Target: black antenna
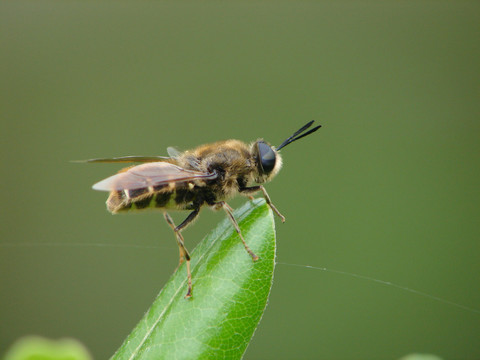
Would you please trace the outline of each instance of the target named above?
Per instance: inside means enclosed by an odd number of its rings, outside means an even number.
[[[312,120],[294,133],[294,134],[285,140],[281,145],[276,148],[277,151],[291,143],[304,137],[318,130],[321,126],[321,125],[318,126],[299,136],[296,136],[303,132],[311,126],[314,122],[314,120]]]

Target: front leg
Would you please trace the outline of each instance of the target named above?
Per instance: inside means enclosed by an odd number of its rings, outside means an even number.
[[[248,196],[257,192],[261,190],[267,203],[270,207],[276,214],[278,216],[279,216],[283,224],[285,222],[285,218],[272,203],[270,198],[264,187],[261,185],[258,186],[244,187],[239,189],[239,192],[243,194]]]

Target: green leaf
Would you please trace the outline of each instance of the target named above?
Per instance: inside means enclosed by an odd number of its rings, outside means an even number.
[[[229,220],[225,219],[200,243],[192,254],[193,298],[184,299],[187,289],[187,279],[185,263],[181,266],[164,287],[146,314],[113,357],[114,360],[125,359],[241,359],[264,311],[272,283],[275,260],[275,233],[272,212],[263,199],[257,199],[246,204],[234,213],[246,242],[260,258],[255,263],[247,252]]]
[[[432,354],[427,354],[413,353],[403,357],[400,359],[398,360],[442,360],[441,358],[437,356]]]
[[[5,356],[3,360],[90,360],[92,359],[87,349],[78,340],[67,338],[56,340],[52,340],[37,336],[27,336],[16,341],[11,347]]]

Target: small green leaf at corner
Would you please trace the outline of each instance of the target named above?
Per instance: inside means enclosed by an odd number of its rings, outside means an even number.
[[[263,199],[258,199],[247,203],[234,213],[246,242],[260,258],[255,263],[247,252],[229,220],[225,218],[197,247],[192,254],[193,298],[184,299],[187,288],[186,268],[184,263],[166,284],[146,314],[128,337],[112,359],[240,359],[243,355],[263,314],[272,284],[275,256],[275,233],[272,212]]]
[[[435,355],[431,354],[412,353],[401,358],[398,360],[442,360],[441,358]]]
[[[91,360],[92,358],[86,348],[77,340],[69,338],[65,338],[56,340],[52,340],[37,336],[27,336],[16,341],[11,347],[5,355],[4,360]]]

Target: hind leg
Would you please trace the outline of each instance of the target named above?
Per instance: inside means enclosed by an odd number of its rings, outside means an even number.
[[[181,233],[181,231],[193,221],[197,217],[199,213],[199,208],[190,213],[187,217],[179,226],[175,226],[173,220],[167,212],[164,212],[165,219],[174,232],[179,248],[180,259],[179,262],[179,267],[185,260],[187,264],[187,275],[188,289],[185,298],[191,297],[193,293],[192,284],[192,279],[190,263],[191,258],[189,253],[184,244],[184,239]]]

